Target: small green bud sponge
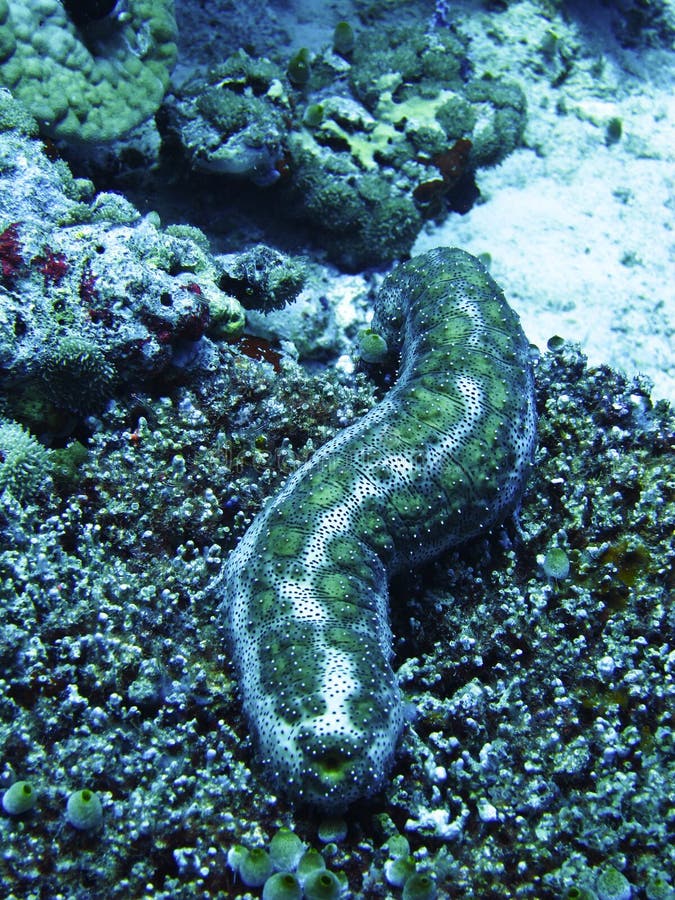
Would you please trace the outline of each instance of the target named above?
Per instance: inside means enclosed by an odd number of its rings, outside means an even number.
[[[334,30],[333,41],[333,48],[335,52],[343,56],[349,56],[355,47],[355,34],[350,24],[345,21],[339,21]]]
[[[569,575],[570,567],[570,562],[567,554],[564,549],[557,547],[553,547],[547,551],[542,563],[542,567],[547,577],[556,580],[564,580]]]
[[[275,867],[281,870],[295,870],[299,860],[305,850],[305,846],[301,840],[294,832],[287,828],[282,826],[272,838],[270,842],[269,853]]]
[[[403,900],[435,900],[437,893],[434,881],[430,875],[426,873],[415,873],[408,878],[404,884],[402,896]]]
[[[333,873],[327,870],[320,870],[312,873],[305,879],[303,887],[306,900],[336,900],[340,897],[342,890],[342,885],[338,877]]]
[[[66,818],[71,825],[80,831],[94,831],[102,824],[102,804],[97,794],[89,789],[82,789],[71,794],[68,799],[66,810]]]
[[[359,354],[362,360],[367,363],[381,363],[387,356],[388,349],[386,340],[379,334],[371,329],[363,329],[358,336],[358,348]]]
[[[269,854],[263,848],[256,848],[249,851],[241,860],[239,867],[239,874],[244,884],[248,887],[260,887],[265,883],[272,873],[273,867]]]
[[[21,815],[34,808],[37,798],[36,794],[31,785],[28,781],[17,781],[10,786],[5,792],[2,799],[2,805],[5,812],[10,815],[16,816]]]
[[[262,900],[301,900],[302,894],[302,889],[298,880],[292,873],[286,872],[278,872],[267,879],[264,885],[262,895]]]

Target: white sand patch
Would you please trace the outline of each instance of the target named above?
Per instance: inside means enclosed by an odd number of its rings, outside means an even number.
[[[416,241],[415,254],[444,243],[491,256],[492,273],[520,315],[528,338],[543,348],[553,333],[580,342],[593,364],[607,363],[629,373],[644,372],[655,382],[654,396],[675,399],[675,198],[675,56],[661,51],[628,52],[620,49],[606,29],[545,20],[528,1],[514,6],[512,11],[492,19],[492,34],[499,25],[499,41],[491,40],[489,31],[481,30],[481,16],[469,19],[476,33],[471,51],[479,60],[478,75],[488,66],[494,73],[511,74],[527,93],[529,119],[524,148],[515,152],[497,169],[479,171],[477,179],[484,201],[465,216],[454,214],[439,228],[431,227]],[[577,47],[570,77],[557,87],[550,84],[553,71],[537,72],[541,35],[554,26],[562,46]],[[621,119],[622,135],[618,142],[606,145],[607,123],[614,117]]]

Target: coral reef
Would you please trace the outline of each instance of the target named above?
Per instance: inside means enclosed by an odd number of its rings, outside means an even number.
[[[51,459],[49,451],[44,447],[24,428],[16,422],[0,420],[0,491],[8,491],[17,499],[22,501],[32,497],[46,488],[51,468]]]
[[[222,366],[200,376],[201,388],[175,387],[164,400],[136,393],[106,411],[75,482],[57,483],[48,504],[21,506],[6,493],[2,496],[0,574],[3,593],[0,788],[29,779],[39,800],[20,820],[1,819],[3,879],[26,899],[87,885],[90,893],[117,898],[149,891],[157,899],[246,894],[226,860],[228,848],[267,846],[281,824],[289,825],[307,846],[319,847],[315,818],[291,811],[260,785],[218,631],[209,583],[267,495],[275,493],[284,474],[369,406],[366,392],[349,414],[349,386],[304,376],[293,363],[282,380],[272,366],[222,345]],[[424,579],[394,581],[392,614],[402,689],[420,712],[407,731],[386,793],[361,806],[344,839],[320,852],[332,872],[345,871],[353,897],[399,897],[402,890],[384,876],[398,858],[432,874],[440,893],[557,899],[571,886],[592,890],[602,869],[613,864],[636,889],[666,878],[675,866],[664,786],[672,777],[672,626],[675,418],[666,403],[651,405],[647,385],[603,369],[587,369],[579,352],[565,344],[537,364],[540,449],[516,528],[509,526],[471,548],[455,549],[427,569]],[[86,783],[103,804],[103,833],[82,840],[64,827],[66,798]],[[565,546],[571,565],[567,576],[552,580],[538,563],[551,546]],[[303,408],[306,427],[298,431],[296,409]],[[390,850],[406,835],[409,850]]]
[[[405,257],[426,218],[443,218],[455,203],[462,207],[473,190],[473,170],[498,163],[519,144],[526,121],[525,97],[517,84],[489,76],[477,78],[471,74],[467,42],[454,30],[426,30],[420,26],[356,33],[351,51],[342,55],[327,46],[313,54],[304,47],[303,79],[295,72],[299,61],[294,56],[286,70],[278,63],[239,52],[205,76],[198,76],[166,100],[164,130],[182,149],[193,167],[246,179],[269,190],[269,201],[284,219],[310,224],[313,238],[338,264],[351,271]],[[444,157],[460,139],[470,148],[453,174],[434,195],[435,203],[423,202],[418,189],[443,174]]]
[[[247,252],[236,254],[232,260],[222,260],[223,271],[219,283],[221,288],[238,299],[245,309],[253,309],[265,312],[282,309],[296,299],[306,282],[307,274],[301,263],[266,245],[258,245]]]
[[[204,335],[210,330],[220,338],[237,339],[244,325],[244,313],[238,300],[217,285],[223,272],[196,229],[160,228],[153,214],[142,218],[129,202],[116,194],[94,194],[91,182],[73,178],[64,163],[50,161],[26,124],[22,132],[8,128],[0,134],[0,196],[5,224],[0,234],[0,362],[3,372],[1,395],[8,413],[38,431],[68,428],[68,418],[53,416],[54,409],[80,417],[101,408],[119,386],[128,386],[160,376],[170,368],[207,364],[213,345]],[[22,119],[5,92],[0,100],[7,125]]]

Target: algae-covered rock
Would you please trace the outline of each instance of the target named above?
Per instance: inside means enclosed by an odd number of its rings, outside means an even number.
[[[325,250],[330,258],[349,271],[386,263],[407,256],[426,218],[443,219],[451,209],[467,210],[477,195],[473,177],[477,167],[497,164],[520,143],[526,120],[525,97],[519,85],[496,78],[472,77],[468,43],[456,30],[416,27],[363,30],[348,53],[340,56],[327,46],[308,56],[301,84],[288,68],[240,51],[210,73],[193,79],[166,104],[166,130],[181,147],[190,165],[265,189],[258,206],[271,211],[276,223],[286,221],[309,227],[312,241]]]
[[[54,411],[79,418],[102,408],[116,390],[151,379],[171,369],[207,364],[212,348],[205,334],[213,312],[217,327],[211,335],[234,340],[243,330],[244,318],[241,304],[218,285],[220,273],[204,235],[196,229],[163,230],[153,214],[142,217],[129,201],[114,193],[95,194],[91,182],[73,177],[64,161],[51,161],[30,132],[28,113],[14,100],[3,105],[16,127],[0,132],[0,198],[4,217],[0,221],[0,362],[3,374],[0,395],[15,418],[39,430],[69,427]]]

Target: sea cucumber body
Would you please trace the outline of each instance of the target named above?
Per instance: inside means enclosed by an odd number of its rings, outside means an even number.
[[[503,294],[478,260],[459,249],[438,248],[411,260],[386,277],[378,296],[372,327],[400,357],[399,378],[386,397],[361,420],[335,437],[289,478],[281,492],[262,510],[224,566],[222,609],[245,709],[262,764],[272,785],[297,800],[334,811],[379,789],[387,777],[404,721],[400,692],[391,665],[391,635],[388,610],[388,580],[396,570],[413,566],[494,526],[516,507],[532,457],[536,433],[533,380],[527,341]]]

